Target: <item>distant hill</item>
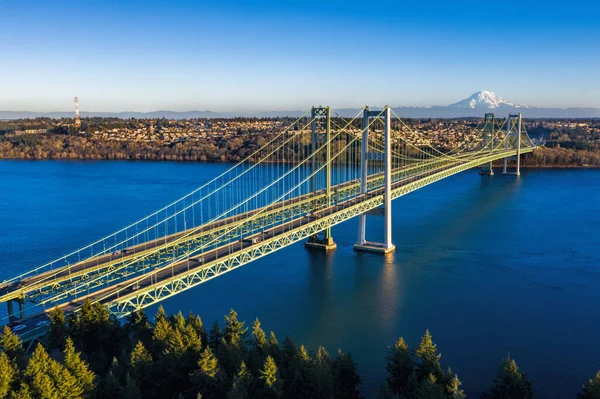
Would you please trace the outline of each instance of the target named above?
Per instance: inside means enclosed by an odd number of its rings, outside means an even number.
[[[400,117],[418,118],[447,118],[470,117],[481,117],[487,112],[492,112],[501,117],[507,114],[520,112],[527,118],[600,118],[600,108],[543,108],[517,104],[506,100],[490,91],[484,90],[475,93],[461,101],[445,106],[417,107],[394,107],[393,111]],[[200,111],[196,110],[188,111],[165,111],[141,112],[81,112],[81,117],[116,117],[125,119],[130,118],[160,118],[175,119],[208,118],[257,117],[279,117],[283,116],[296,117],[302,115],[305,111],[273,111],[250,113]],[[73,117],[73,112],[53,112],[45,113],[29,111],[0,111],[0,119],[14,119],[44,117],[56,118]],[[334,109],[332,114],[346,117],[352,117],[360,113],[362,109]]]

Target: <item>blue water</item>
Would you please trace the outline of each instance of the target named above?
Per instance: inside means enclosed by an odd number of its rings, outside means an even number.
[[[600,170],[525,170],[520,178],[509,176],[480,177],[475,170],[459,174],[394,201],[393,238],[397,248],[392,256],[357,254],[352,249],[358,227],[355,219],[332,229],[338,248],[334,254],[308,252],[301,244],[293,246],[163,302],[167,312],[198,312],[208,325],[234,307],[249,324],[257,315],[265,328],[274,330],[281,341],[286,334],[314,349],[322,343],[332,354],[339,347],[352,353],[363,379],[362,389],[367,397],[374,397],[385,377],[384,358],[387,348],[401,335],[413,346],[428,327],[442,354],[442,367],[451,366],[463,381],[466,392],[473,397],[490,386],[499,361],[510,352],[532,381],[537,398],[571,398],[600,366]],[[174,200],[229,166],[221,164],[85,161],[0,161],[0,280],[57,257],[121,227]],[[368,218],[368,239],[382,239],[383,231],[380,217]]]

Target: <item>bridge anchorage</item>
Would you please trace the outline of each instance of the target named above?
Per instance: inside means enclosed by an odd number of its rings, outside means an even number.
[[[41,338],[49,327],[49,311],[57,307],[68,313],[78,312],[86,301],[103,305],[115,318],[121,318],[197,286],[298,242],[305,242],[306,247],[329,251],[335,249],[331,228],[355,217],[359,218],[358,239],[354,248],[358,251],[393,252],[391,214],[393,200],[433,183],[469,169],[487,167],[490,175],[492,161],[515,159],[518,175],[521,155],[533,151],[535,144],[529,139],[520,115],[510,115],[501,124],[491,115],[448,149],[440,146],[408,125],[387,106],[380,110],[372,110],[367,107],[353,118],[333,117],[331,107],[316,107],[292,122],[282,122],[281,130],[267,137],[256,138],[257,148],[226,171],[185,196],[128,226],[51,262],[29,270],[0,284],[0,302],[6,302],[8,311],[2,320],[26,341]],[[383,243],[372,243],[366,240],[366,224],[367,214],[383,214],[385,233]],[[20,307],[15,313],[14,302]]]

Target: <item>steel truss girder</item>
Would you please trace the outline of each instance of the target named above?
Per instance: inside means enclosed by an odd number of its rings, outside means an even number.
[[[303,215],[316,208],[321,209],[326,203],[326,196],[322,194],[315,197],[294,203],[237,226],[227,225],[208,234],[193,237],[189,240],[169,247],[163,248],[147,257],[127,265],[113,264],[101,269],[96,269],[89,272],[80,274],[74,278],[47,285],[43,289],[32,292],[27,295],[27,299],[35,303],[48,297],[53,296],[51,303],[55,303],[70,297],[86,293],[92,290],[137,274],[149,269],[174,260],[183,255],[194,251],[210,243],[214,247],[237,240],[242,236],[251,235],[261,230]],[[100,275],[100,279],[93,278]]]
[[[50,280],[39,288],[28,291],[21,296],[34,303],[44,303],[50,305],[91,291],[141,273],[151,268],[159,266],[211,243],[211,247],[219,246],[238,239],[242,236],[255,234],[261,230],[306,214],[311,211],[317,211],[326,207],[326,196],[323,189],[319,194],[307,199],[301,199],[284,207],[268,211],[263,215],[246,221],[242,220],[238,226],[232,229],[230,224],[191,236],[186,240],[175,244],[169,243],[155,249],[137,253],[137,259],[130,259],[113,261],[78,272],[61,279]],[[360,195],[360,186],[358,182],[352,182],[339,185],[336,191],[331,194],[333,203],[341,202]],[[369,191],[375,190],[383,186],[384,180],[383,175],[377,174],[369,177],[368,186]],[[404,168],[393,172],[393,181],[397,181],[410,175],[410,170],[419,169],[422,165]]]
[[[316,234],[379,206],[383,204],[383,194],[379,194],[358,203],[289,231],[221,258],[199,268],[191,270],[142,290],[113,300],[107,304],[110,311],[119,318],[123,317],[134,311],[140,310],[219,276],[292,244]],[[394,199],[450,176],[478,166],[482,163],[497,160],[515,154],[513,149],[492,154],[452,166],[437,172],[433,170],[431,174],[392,190],[391,197]],[[531,152],[533,148],[522,148],[522,153]]]

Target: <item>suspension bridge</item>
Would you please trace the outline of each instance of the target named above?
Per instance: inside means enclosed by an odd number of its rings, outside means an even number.
[[[388,107],[378,110],[365,109],[353,118],[333,117],[330,107],[315,107],[302,116],[256,145],[243,160],[187,195],[128,226],[73,252],[7,280],[0,285],[0,301],[7,303],[7,315],[3,320],[26,341],[38,339],[46,333],[49,325],[49,311],[57,306],[67,312],[77,312],[86,300],[103,305],[118,318],[143,309],[299,241],[316,250],[335,250],[335,242],[330,231],[332,227],[354,217],[360,218],[355,250],[386,253],[394,251],[391,220],[392,200],[440,180],[469,169],[479,168],[481,175],[493,175],[492,162],[504,159],[503,173],[520,174],[520,156],[537,148],[527,134],[521,114],[497,119],[490,113],[449,149],[433,144],[411,128]],[[366,239],[367,214],[381,214],[385,229],[384,240],[380,244]]]

